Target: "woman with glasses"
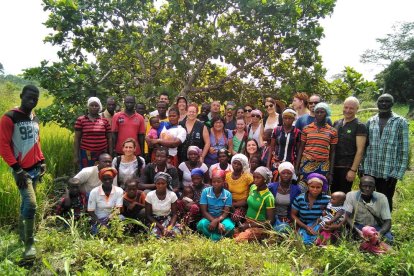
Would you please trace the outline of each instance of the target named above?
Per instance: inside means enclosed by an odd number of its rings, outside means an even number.
[[[260,110],[256,109],[251,112],[251,123],[248,128],[248,138],[250,139],[252,138],[256,140],[259,146],[260,147],[261,147],[263,143],[263,139],[262,137],[263,133],[263,129],[261,121],[262,117],[262,113]]]
[[[244,107],[244,117],[246,125],[250,125],[252,117],[251,119],[251,112],[253,111],[254,107],[253,105],[247,104]]]
[[[277,109],[276,102],[273,98],[269,97],[267,97],[265,103],[265,111],[266,109],[267,116],[264,120],[264,130],[269,129],[273,129],[277,127],[279,125],[281,125],[281,120],[279,113],[277,113]]]
[[[225,121],[222,117],[218,116],[212,119],[212,127],[210,130],[210,146],[209,151],[204,161],[205,164],[210,167],[212,165],[218,162],[217,154],[219,150],[233,148],[233,140],[232,142],[233,135],[232,131],[230,131],[224,128]]]

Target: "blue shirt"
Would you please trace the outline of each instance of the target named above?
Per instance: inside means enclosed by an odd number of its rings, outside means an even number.
[[[293,203],[291,208],[297,210],[299,219],[305,224],[311,223],[317,220],[322,214],[326,207],[330,201],[330,196],[324,194],[320,194],[313,204],[312,208],[309,207],[308,192],[306,192],[296,197]]]
[[[221,194],[217,198],[214,192],[213,187],[206,187],[202,192],[200,200],[200,205],[207,205],[207,210],[213,217],[217,217],[221,215],[225,206],[231,207],[232,205],[232,197],[231,193],[227,190],[223,188]]]
[[[310,124],[315,121],[315,117],[310,116],[309,114],[305,114],[297,119],[294,126],[300,130],[301,131],[302,131],[304,127]],[[332,122],[330,118],[328,117],[326,122],[331,126],[332,126]]]

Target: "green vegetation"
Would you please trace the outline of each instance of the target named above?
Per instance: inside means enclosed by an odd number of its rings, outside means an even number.
[[[69,228],[62,230],[56,226],[60,220],[55,217],[46,217],[53,202],[50,198],[54,189],[53,178],[64,175],[71,175],[72,137],[70,132],[52,124],[48,124],[41,128],[42,147],[46,156],[49,170],[43,183],[39,184],[37,193],[39,206],[38,216],[37,247],[39,254],[32,266],[19,266],[22,248],[14,229],[18,213],[19,197],[17,189],[8,167],[2,160],[0,164],[0,259],[0,271],[2,275],[64,274],[91,275],[129,275],[133,274],[152,275],[230,274],[235,275],[312,275],[316,274],[331,275],[414,275],[414,240],[412,236],[414,229],[414,177],[413,172],[408,172],[404,180],[398,184],[396,195],[396,204],[393,216],[393,230],[397,240],[392,254],[378,257],[358,252],[358,243],[345,237],[339,245],[325,248],[304,247],[293,234],[286,237],[273,236],[267,241],[260,244],[236,244],[234,240],[228,239],[215,243],[196,234],[187,234],[174,240],[157,240],[144,234],[132,237],[122,235],[123,223],[115,222],[110,230],[98,237],[90,237],[87,224],[84,220],[78,225],[68,220]],[[9,108],[19,104],[18,90],[8,90],[0,84],[0,98],[9,100],[3,102],[5,106],[1,113]],[[340,105],[333,105],[333,119],[340,118],[341,110]],[[406,114],[407,106],[396,106],[395,113]],[[411,120],[410,130],[412,146],[414,140],[414,124]],[[51,100],[43,95],[39,105],[45,105]],[[373,113],[363,112],[359,118],[366,120]],[[363,107],[373,107],[372,103],[366,102]]]

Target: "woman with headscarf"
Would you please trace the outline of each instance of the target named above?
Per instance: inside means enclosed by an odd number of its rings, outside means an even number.
[[[307,192],[303,193],[295,198],[292,205],[291,216],[295,223],[298,232],[301,236],[305,244],[313,244],[317,237],[317,229],[319,228],[319,224],[315,223],[322,215],[327,206],[330,201],[330,196],[325,194],[328,188],[328,182],[324,175],[316,173],[308,174],[307,181]]]
[[[331,116],[331,111],[329,107],[326,103],[318,103],[315,107],[314,111],[315,113],[315,122],[312,123],[304,128],[301,137],[301,143],[299,149],[295,167],[297,175],[301,174],[302,178],[300,184],[305,191],[306,188],[305,181],[310,173],[316,172],[325,176],[330,184],[332,177],[334,165],[336,144],[338,143],[338,137],[336,129],[328,124],[327,119]]]
[[[90,97],[87,102],[88,113],[77,118],[74,128],[75,128],[74,143],[74,163],[80,167],[81,169],[95,165],[98,160],[100,154],[106,152],[112,155],[111,143],[112,145],[111,128],[110,124],[106,118],[102,118],[99,113],[102,109],[102,105],[98,97]]]
[[[256,109],[251,112],[251,123],[248,127],[248,138],[250,139],[252,138],[256,140],[260,148],[262,146],[263,142],[262,136],[263,134],[263,127],[261,121],[263,116],[261,111],[257,109]]]
[[[156,190],[148,193],[145,200],[145,210],[146,216],[152,227],[152,232],[157,238],[166,237],[174,237],[175,235],[180,233],[179,225],[176,224],[177,220],[177,195],[172,190],[172,177],[167,173],[163,172],[159,172],[155,175],[154,179]]]
[[[186,225],[191,229],[196,230],[196,223],[201,219],[200,200],[203,189],[211,186],[203,181],[205,173],[201,168],[196,168],[191,170],[191,176],[192,186],[184,187],[183,198],[178,200],[177,202],[179,213],[179,219]],[[191,197],[186,194],[187,187],[190,191]]]
[[[233,171],[226,174],[226,178],[225,179],[228,186],[228,190],[231,192],[233,200],[232,207],[232,221],[237,223],[244,219],[246,212],[247,204],[247,200],[249,193],[250,186],[253,182],[253,178],[249,171],[249,165],[248,160],[246,156],[242,154],[237,154],[232,157],[231,162],[232,167]]]
[[[294,200],[297,196],[301,194],[301,191],[298,185],[293,184],[292,182],[294,174],[294,167],[291,163],[286,161],[281,163],[278,167],[280,182],[269,183],[268,187],[270,191],[273,195],[275,199],[275,212],[276,218],[275,222],[274,227],[276,231],[284,231],[290,228],[292,221],[290,213],[292,204]]]
[[[230,209],[232,205],[232,196],[230,192],[224,188],[225,182],[225,172],[217,169],[212,176],[212,187],[208,187],[203,190],[200,200],[200,207],[203,218],[197,223],[197,230],[204,235],[214,241],[218,241],[224,237],[232,237],[233,235],[235,224],[229,217]]]
[[[236,237],[236,241],[252,241],[256,240],[259,241],[268,236],[268,230],[271,230],[275,217],[274,213],[275,209],[275,201],[274,197],[267,187],[267,185],[270,181],[272,177],[271,171],[267,168],[263,166],[259,166],[253,173],[253,185],[250,186],[250,191],[247,200],[247,207],[246,220],[240,227],[241,233]]]
[[[107,226],[109,222],[115,215],[119,214],[121,209],[123,205],[123,192],[122,188],[113,185],[113,180],[117,175],[117,171],[115,168],[107,167],[100,170],[98,175],[103,185],[96,187],[90,192],[88,202],[88,206],[87,210],[91,218],[92,228],[92,234],[96,234],[99,230],[99,226]]]
[[[187,151],[187,153],[188,161],[182,162],[178,167],[178,171],[180,179],[180,181],[182,181],[183,186],[192,186],[191,172],[193,169],[200,168],[204,173],[205,178],[205,182],[208,182],[208,172],[207,174],[208,169],[207,165],[203,163],[200,161],[201,149],[196,146],[190,146]]]

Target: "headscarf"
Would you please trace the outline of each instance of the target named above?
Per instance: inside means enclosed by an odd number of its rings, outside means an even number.
[[[296,173],[295,172],[294,166],[289,162],[287,161],[280,163],[278,167],[278,169],[279,173],[280,173],[285,170],[287,170],[293,173],[292,174]]]
[[[94,102],[98,104],[100,108],[99,111],[100,113],[102,110],[102,105],[100,99],[96,97],[90,97],[87,102],[87,106],[88,108],[90,104]]]
[[[324,192],[328,191],[328,182],[325,176],[322,175],[318,173],[310,173],[307,178],[307,182],[308,184],[313,181],[314,181],[318,182],[322,184],[322,191]]]
[[[297,115],[296,111],[294,111],[294,110],[290,108],[287,108],[283,111],[282,116],[286,115],[296,117]]]
[[[217,177],[219,177],[223,179],[224,181],[226,173],[224,170],[214,170],[212,173],[212,178]]]
[[[328,104],[323,102],[321,102],[317,104],[314,109],[314,111],[315,113],[317,109],[324,109],[326,112],[327,113],[326,118],[330,117],[331,115],[331,110]]]
[[[99,172],[98,176],[101,181],[103,180],[103,176],[108,175],[112,177],[113,178],[115,178],[118,173],[116,169],[111,167],[104,167],[106,168],[102,168]]]
[[[159,172],[155,174],[154,179],[154,183],[155,183],[160,179],[162,179],[166,181],[167,182],[167,186],[169,190],[172,190],[172,177],[167,173],[163,172]]]
[[[252,109],[251,115],[258,115],[262,118],[263,118],[262,113],[260,110],[256,109],[254,109],[253,111]]]
[[[243,173],[244,172],[249,170],[249,165],[247,156],[244,155],[239,153],[234,155],[231,160],[231,164],[233,164],[234,161],[239,161],[242,165],[243,169]]]
[[[189,154],[192,150],[193,151],[195,152],[199,155],[200,155],[202,151],[199,147],[195,146],[189,146],[187,152],[187,159]]]
[[[199,168],[194,168],[196,169],[192,169],[191,172],[191,176],[196,175],[203,177],[204,175],[204,174],[203,170]]]
[[[269,183],[272,178],[272,173],[268,168],[263,166],[259,166],[254,172],[254,173],[258,173],[265,179],[265,183]]]

